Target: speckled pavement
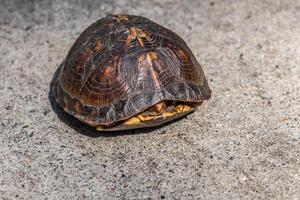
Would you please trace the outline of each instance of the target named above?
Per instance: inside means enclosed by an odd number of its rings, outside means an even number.
[[[156,0],[140,1],[46,1],[0,0],[0,144],[0,199],[300,199],[300,19],[300,0],[246,0],[160,1]],[[174,31],[184,38],[202,65],[213,93],[212,98],[199,110],[183,119],[160,128],[117,133],[102,134],[96,132],[63,113],[60,109],[51,103],[51,97],[48,93],[52,76],[66,55],[67,51],[83,29],[99,18],[103,17],[108,13],[125,13],[145,16]]]

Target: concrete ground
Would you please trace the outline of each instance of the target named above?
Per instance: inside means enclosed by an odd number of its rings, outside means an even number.
[[[300,0],[294,0],[223,0],[184,1],[178,0],[162,1],[158,0],[138,1],[52,1],[0,0],[0,145],[0,199],[215,199],[300,199]],[[74,41],[85,27],[108,13],[127,13],[145,16],[173,30],[184,38],[203,67],[213,93],[212,99],[205,104],[200,110],[181,120],[157,129],[143,130],[113,134],[99,134],[70,117],[64,115],[59,108],[52,106],[48,98],[49,86],[53,75]]]

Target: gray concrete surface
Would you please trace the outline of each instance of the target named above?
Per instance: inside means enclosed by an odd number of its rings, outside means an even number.
[[[160,1],[156,0],[140,1],[28,1],[0,0],[0,133],[0,199],[7,199],[266,199],[300,199],[300,0],[250,0]],[[103,17],[108,13],[127,13],[145,16],[175,31],[186,40],[204,69],[213,92],[213,98],[198,111],[184,119],[158,129],[105,135],[96,133],[71,118],[58,117],[48,98],[49,87],[53,74],[76,38],[83,29],[99,18]]]

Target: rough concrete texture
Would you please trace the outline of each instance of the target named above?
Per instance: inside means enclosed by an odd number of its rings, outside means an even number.
[[[0,0],[0,123],[0,157],[0,199],[97,199],[283,199],[300,199],[300,8],[300,0],[249,0],[161,1],[157,0],[141,1],[34,1]],[[145,16],[173,30],[184,38],[203,67],[213,92],[212,98],[198,111],[179,121],[157,129],[143,130],[113,134],[102,134],[95,132],[72,118],[64,115],[59,109],[51,105],[48,97],[49,87],[53,74],[64,58],[69,48],[84,28],[108,13],[127,13]]]

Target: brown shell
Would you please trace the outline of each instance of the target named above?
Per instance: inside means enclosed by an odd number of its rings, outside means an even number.
[[[91,126],[104,125],[110,125],[138,114],[153,105],[163,100],[172,100],[188,102],[200,102],[210,98],[211,93],[201,67],[184,41],[175,33],[143,17],[127,15],[109,15],[92,24],[83,32],[72,46],[53,81],[52,91],[57,102],[65,111]]]

